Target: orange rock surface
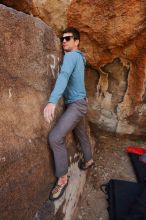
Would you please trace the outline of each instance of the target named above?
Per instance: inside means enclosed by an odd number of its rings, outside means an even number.
[[[68,26],[74,26],[80,30],[82,38],[81,39],[81,48],[85,53],[89,64],[98,72],[100,79],[97,84],[96,101],[92,102],[91,104],[95,112],[95,106],[99,106],[96,112],[97,120],[98,125],[103,111],[107,110],[116,116],[115,125],[110,129],[123,133],[127,132],[132,133],[138,132],[138,125],[133,124],[128,118],[129,116],[133,115],[133,121],[136,114],[139,119],[140,116],[138,110],[140,105],[145,106],[144,96],[145,98],[145,84],[146,76],[145,78],[146,60],[146,26],[145,22],[146,14],[146,3],[144,0],[138,1],[131,0],[127,2],[126,0],[119,0],[112,2],[108,0],[101,1],[89,0],[77,1],[79,0],[73,0],[68,11]],[[117,109],[113,110],[113,97],[119,93],[120,93],[120,86],[117,86],[115,91],[110,90],[110,93],[108,90],[111,84],[114,84],[116,77],[117,85],[120,85],[120,77],[121,73],[120,69],[120,65],[117,67],[116,72],[113,72],[114,63],[116,59],[119,59],[123,68],[123,74],[126,69],[127,75],[123,82],[126,86],[120,100],[117,100],[115,107]],[[106,129],[109,127],[105,124],[106,118],[101,123],[102,127]],[[107,74],[106,81],[107,86],[105,88],[103,80],[105,80],[103,74]],[[104,93],[104,97],[102,99],[100,93]],[[108,100],[108,107],[104,102]],[[146,121],[144,114],[142,119]],[[88,80],[88,84],[92,82]],[[127,126],[127,131],[124,127]],[[100,86],[100,92],[98,89]],[[102,68],[102,73],[100,71]]]

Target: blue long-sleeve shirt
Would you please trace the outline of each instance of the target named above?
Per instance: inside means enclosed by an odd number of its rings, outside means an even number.
[[[75,101],[86,97],[86,93],[84,79],[85,59],[85,58],[82,53],[78,50],[73,50],[73,51],[65,53],[62,66],[58,77],[56,81],[55,86],[49,98],[49,102],[52,103],[56,104],[62,95],[64,96],[65,102],[66,104],[71,103]]]

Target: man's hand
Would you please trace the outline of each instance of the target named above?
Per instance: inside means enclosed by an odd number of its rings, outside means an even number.
[[[56,104],[50,103],[48,103],[45,108],[44,111],[44,117],[46,121],[50,123],[53,119],[54,117],[55,110],[56,106]]]

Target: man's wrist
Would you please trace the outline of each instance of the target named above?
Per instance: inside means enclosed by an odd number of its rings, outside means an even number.
[[[50,99],[49,98],[48,103],[57,104],[57,101],[52,99]]]

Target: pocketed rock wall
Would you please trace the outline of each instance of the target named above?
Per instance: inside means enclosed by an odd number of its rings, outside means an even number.
[[[69,159],[70,163],[69,172],[71,179],[66,193],[62,199],[54,203],[48,202],[48,196],[51,184],[55,180],[54,175],[54,170],[51,151],[48,146],[47,139],[48,130],[53,126],[44,121],[43,114],[43,110],[47,102],[48,96],[53,87],[58,71],[59,64],[61,57],[60,48],[58,39],[52,30],[43,22],[39,19],[7,7],[0,4],[0,28],[1,32],[0,41],[0,92],[1,96],[0,115],[0,220],[16,220],[23,219],[27,220],[38,219],[42,220],[55,219],[71,219],[86,178],[85,174],[80,172],[77,165],[80,155],[77,145],[71,134],[68,135],[67,140],[69,152]],[[61,100],[57,109],[55,118],[57,118],[62,110],[63,104]],[[91,143],[93,144],[93,140],[90,136]]]
[[[79,29],[81,33],[81,50],[84,51],[87,59],[88,67],[86,79],[89,98],[90,109],[89,110],[89,120],[96,124],[99,128],[117,133],[143,135],[145,136],[146,124],[146,93],[145,89],[146,73],[146,22],[146,0],[129,0],[128,2],[125,0],[118,0],[114,1],[108,0],[71,0],[49,1],[45,0],[41,1],[36,0],[32,1],[24,0],[21,3],[15,0],[2,0],[2,3],[34,15],[39,17],[54,29],[59,36],[61,30],[67,26],[73,26]],[[95,78],[95,82],[91,80]]]
[[[98,0],[85,0],[81,1],[73,0],[68,11],[68,25],[75,25],[81,32],[82,36],[81,47],[84,51],[87,57],[89,66],[87,76],[88,88],[93,91],[89,99],[90,103],[90,112],[89,119],[95,123],[104,130],[127,134],[146,135],[146,104],[145,100],[146,92],[146,39],[146,1],[142,0],[139,1],[133,0],[128,1],[124,0],[111,1],[107,0],[102,1]],[[90,78],[94,78],[96,80],[92,81],[93,89],[91,89]]]

